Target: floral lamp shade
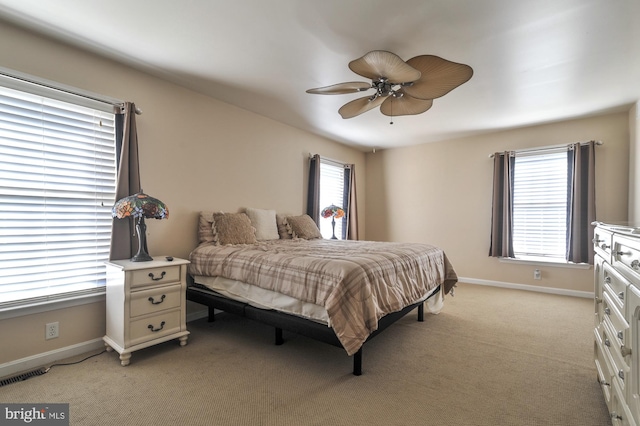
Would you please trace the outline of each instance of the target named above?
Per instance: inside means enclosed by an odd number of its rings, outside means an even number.
[[[335,219],[337,218],[339,219],[345,216],[345,212],[343,208],[342,208],[333,204],[324,208],[321,212],[321,216],[324,218],[332,218],[332,235],[331,239],[338,239],[335,235]]]
[[[125,197],[117,201],[112,209],[112,217],[119,219],[132,218],[136,220],[136,231],[138,235],[138,244],[139,246],[137,254],[132,257],[131,261],[137,262],[142,261],[150,261],[154,259],[146,252],[146,226],[144,220],[145,218],[164,219],[169,217],[169,211],[165,204],[161,201],[144,193],[142,189],[140,192],[130,196]]]
[[[145,195],[142,190],[139,193],[123,198],[116,202],[112,210],[112,217],[120,219],[128,217],[138,218],[142,217],[160,219],[168,218],[169,214],[168,208],[166,206],[163,202],[146,194]]]

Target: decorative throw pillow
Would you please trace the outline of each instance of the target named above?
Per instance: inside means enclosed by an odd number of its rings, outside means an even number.
[[[297,238],[306,239],[318,239],[323,237],[317,225],[310,216],[305,214],[300,216],[288,216],[286,219],[291,229],[293,237]]]
[[[280,239],[292,239],[292,236],[288,228],[287,217],[286,215],[276,214],[276,218],[278,234]]]
[[[253,244],[257,242],[255,235],[255,228],[253,227],[249,218],[245,213],[213,213],[214,224],[213,225],[214,233],[216,237],[217,245],[240,244]]]
[[[247,208],[246,213],[249,218],[251,223],[256,228],[255,236],[258,241],[262,241],[279,239],[279,235],[276,220],[276,214],[275,210],[266,210],[251,208]]]
[[[201,211],[199,217],[198,236],[199,244],[201,244],[215,241],[215,236],[213,232],[213,212],[207,211]]]

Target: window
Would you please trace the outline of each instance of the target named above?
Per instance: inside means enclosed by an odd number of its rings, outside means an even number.
[[[320,160],[320,211],[324,208],[333,204],[346,210],[346,206],[344,202],[344,165],[342,164],[323,159]],[[331,219],[325,219],[320,216],[320,231],[324,238],[328,239],[332,237],[333,233]],[[344,226],[343,219],[337,219],[335,222],[335,236],[339,239],[344,239],[343,232]]]
[[[568,154],[566,148],[560,152],[550,152],[530,154],[520,154],[516,156],[513,171],[513,245],[514,253],[517,258],[543,258],[548,260],[565,261],[567,242],[568,162]]]
[[[110,211],[115,200],[116,172],[115,129],[113,105],[92,100],[2,75],[0,79],[0,309],[104,291],[106,269],[103,262],[109,257],[112,219]]]

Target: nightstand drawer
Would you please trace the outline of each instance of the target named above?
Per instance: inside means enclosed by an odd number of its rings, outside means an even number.
[[[180,284],[158,287],[146,290],[136,291],[131,293],[130,312],[130,317],[135,317],[173,308],[179,307],[181,303],[182,288]]]
[[[171,266],[155,268],[135,270],[131,272],[131,282],[130,284],[132,288],[141,286],[166,284],[180,281],[180,269],[179,264],[175,266]]]
[[[181,323],[181,311],[177,309],[172,311],[159,313],[159,314],[131,321],[130,326],[130,341],[131,345],[135,345],[147,341],[156,339],[163,336],[172,334],[180,331]]]

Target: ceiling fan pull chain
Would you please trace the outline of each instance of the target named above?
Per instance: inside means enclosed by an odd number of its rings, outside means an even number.
[[[391,99],[390,106],[391,113],[390,117],[391,117],[390,125],[391,125],[395,124],[393,122],[393,99]]]

